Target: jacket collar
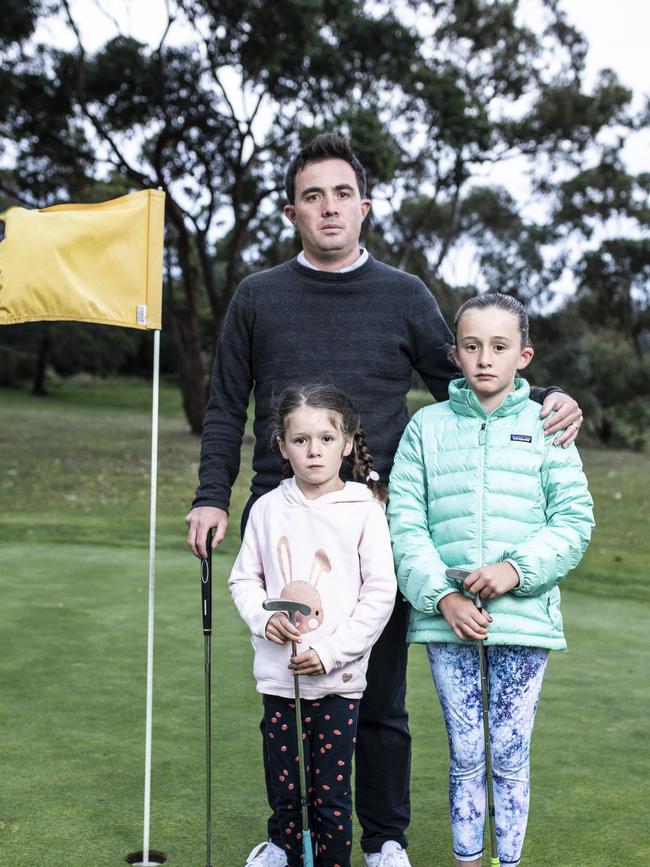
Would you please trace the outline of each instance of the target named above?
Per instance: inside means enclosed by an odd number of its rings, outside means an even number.
[[[515,391],[508,393],[499,407],[490,413],[486,412],[476,395],[467,385],[465,378],[458,378],[449,383],[449,398],[451,407],[455,413],[465,416],[485,418],[498,418],[517,413],[529,399],[530,387],[526,380],[522,378],[515,378]]]

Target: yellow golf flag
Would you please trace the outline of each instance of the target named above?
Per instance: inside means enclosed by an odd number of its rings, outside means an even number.
[[[0,217],[5,223],[5,238],[0,244],[0,325],[43,320],[72,320],[156,330],[161,329],[163,228],[165,193],[149,189],[98,204],[67,204],[36,210],[13,207]]]

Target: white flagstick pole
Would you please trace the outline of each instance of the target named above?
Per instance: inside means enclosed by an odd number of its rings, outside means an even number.
[[[159,862],[149,862],[150,801],[151,787],[151,752],[152,730],[153,686],[154,620],[155,561],[157,482],[158,420],[159,390],[160,330],[154,330],[154,341],[152,408],[151,484],[150,513],[149,574],[147,655],[146,726],[144,800],[143,865],[154,865]]]

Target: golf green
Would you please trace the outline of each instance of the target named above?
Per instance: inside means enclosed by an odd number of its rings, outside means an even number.
[[[0,587],[1,591],[0,718],[1,768],[0,867],[119,867],[128,853],[142,848],[148,563],[149,392],[145,385],[95,382],[88,386],[63,384],[43,401],[17,391],[1,391],[0,469]],[[646,812],[650,759],[647,742],[650,695],[648,668],[649,456],[597,449],[582,449],[596,504],[597,527],[586,559],[564,585],[562,603],[570,652],[551,656],[533,737],[531,811],[522,867],[638,867],[650,862]],[[204,673],[198,562],[185,550],[183,518],[196,482],[199,442],[187,433],[174,388],[163,388],[160,431],[150,847],[166,852],[171,867],[202,867],[205,863]],[[266,813],[259,730],[260,703],[251,674],[252,653],[249,637],[228,596],[225,582],[238,545],[238,516],[247,495],[250,445],[247,441],[234,494],[231,533],[215,557],[213,681],[214,866],[241,867],[250,849],[264,838]],[[414,867],[452,867],[447,806],[447,740],[423,647],[410,650],[408,702],[413,738],[411,858]],[[362,867],[361,855],[355,841],[353,867]]]

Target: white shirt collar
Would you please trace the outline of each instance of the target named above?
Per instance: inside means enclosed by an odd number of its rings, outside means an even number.
[[[363,265],[367,260],[369,256],[368,251],[364,248],[360,248],[361,252],[358,258],[350,265],[331,273],[344,273],[352,271]],[[304,251],[302,251],[298,254],[297,261],[302,265],[313,270],[323,270],[314,265],[307,260]]]

